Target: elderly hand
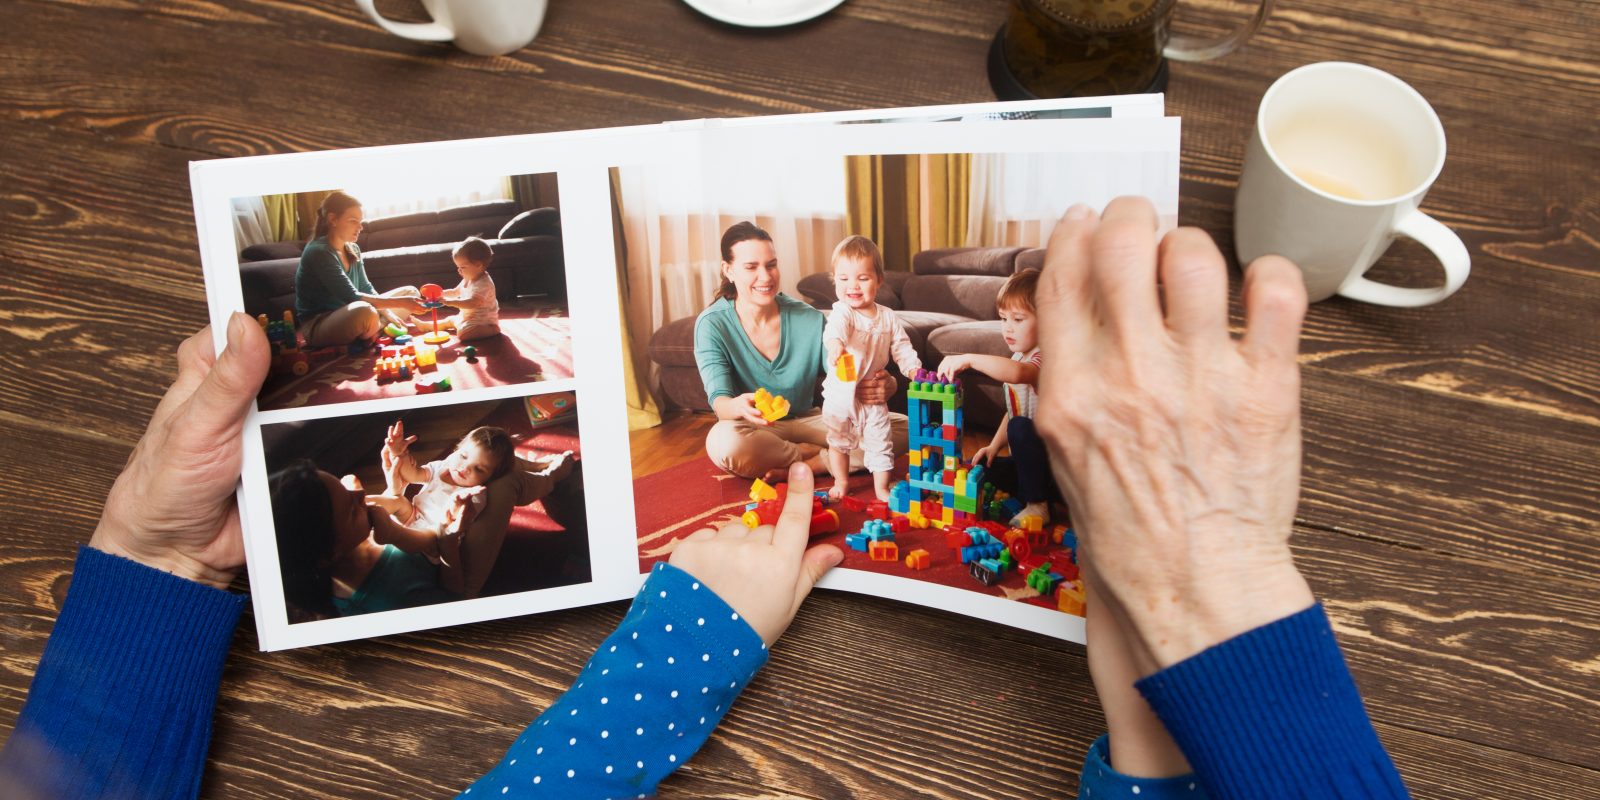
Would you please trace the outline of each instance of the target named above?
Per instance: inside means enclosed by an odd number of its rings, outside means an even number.
[[[1222,641],[1305,608],[1314,601],[1287,545],[1296,509],[1300,470],[1299,379],[1295,353],[1307,298],[1296,266],[1280,257],[1265,257],[1250,265],[1243,288],[1247,330],[1237,342],[1228,333],[1226,261],[1205,232],[1182,227],[1156,242],[1157,214],[1143,198],[1118,198],[1098,218],[1084,206],[1072,208],[1052,233],[1038,297],[1043,363],[1036,419],[1102,591],[1099,597],[1132,635],[1129,643],[1141,674],[1148,674]]]
[[[209,326],[183,342],[178,351],[178,376],[159,403],[146,430],[112,488],[89,546],[218,588],[226,588],[245,559],[234,493],[241,469],[241,434],[245,417],[266,375],[271,354],[263,330],[247,315],[235,312],[229,320],[225,353],[216,356]]]
[[[732,523],[717,531],[704,528],[679,542],[668,562],[696,577],[739,613],[770,647],[786,629],[818,579],[843,560],[843,552],[833,545],[820,545],[808,548],[814,482],[812,472],[801,462],[790,467],[785,504],[776,525],[749,529],[741,522]]]

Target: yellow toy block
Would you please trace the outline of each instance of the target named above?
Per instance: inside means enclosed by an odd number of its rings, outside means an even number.
[[[947,507],[943,509],[942,517],[942,521],[946,526],[953,524],[953,509]]]
[[[847,351],[841,354],[836,363],[836,375],[839,380],[843,382],[853,382],[857,381],[857,372],[856,363],[853,355]]]
[[[750,489],[749,496],[751,500],[758,503],[764,501],[776,499],[777,495],[776,489],[765,482],[765,481],[757,477],[754,481]]]
[[[907,515],[911,527],[917,529],[925,529],[929,527],[930,521],[920,513],[913,513]]]
[[[760,521],[759,515],[754,509],[746,512],[741,516],[741,521],[748,527],[753,529],[760,526]]]
[[[1080,617],[1085,616],[1085,596],[1081,587],[1077,582],[1060,584],[1057,591],[1058,611]]]
[[[913,515],[921,516],[921,501],[917,500],[912,500],[908,502],[908,516]]]
[[[427,367],[435,365],[437,360],[437,349],[425,346],[416,350],[416,361],[419,367]]]
[[[782,396],[774,396],[764,388],[759,388],[754,395],[754,403],[757,410],[767,421],[772,422],[782,418],[788,414],[790,409],[790,402]]]
[[[1037,516],[1030,515],[1021,518],[1020,521],[1022,530],[1032,532],[1043,531],[1043,519]]]
[[[911,466],[920,466],[922,459],[922,455],[920,451],[916,450],[908,451],[908,464]]]

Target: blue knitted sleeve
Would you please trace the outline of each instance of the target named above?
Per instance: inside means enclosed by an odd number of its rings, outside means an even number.
[[[653,795],[657,784],[696,753],[741,691],[767,660],[766,645],[750,626],[722,600],[686,572],[661,562],[656,565],[618,629],[607,639],[564,694],[519,735],[499,764],[462,793],[461,798],[582,798],[645,797]]]
[[[1303,798],[1403,798],[1409,796],[1392,762],[1377,737],[1320,603],[1213,647],[1143,679],[1136,684],[1190,762],[1202,787],[1214,798],[1298,797]]]
[[[9,796],[49,798],[193,798],[199,791],[222,668],[245,599],[85,546],[79,550],[70,589],[38,665],[18,722],[0,755],[0,785]]]

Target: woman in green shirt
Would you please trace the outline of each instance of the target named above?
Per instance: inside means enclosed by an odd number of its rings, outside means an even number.
[[[379,293],[367,278],[360,250],[355,242],[365,222],[360,202],[344,192],[336,191],[325,198],[318,210],[314,237],[303,250],[296,274],[296,315],[300,331],[310,347],[318,347],[373,340],[384,323],[392,322],[404,324],[398,314],[408,316],[426,311],[416,300],[419,294],[415,287],[406,286]]]
[[[791,464],[805,460],[815,473],[825,469],[826,429],[817,402],[818,379],[825,371],[822,333],[826,318],[823,312],[778,291],[779,267],[770,234],[749,221],[730,226],[721,239],[721,285],[717,297],[696,319],[694,340],[696,361],[709,402],[719,420],[707,435],[707,454],[719,468],[743,477],[782,480]],[[895,393],[896,383],[885,371],[860,379],[856,394],[861,403],[885,403]],[[790,415],[769,423],[754,406],[754,393],[761,387],[791,402]],[[907,432],[905,415],[891,414],[895,450],[906,448]],[[862,468],[860,451],[851,454],[851,470]]]

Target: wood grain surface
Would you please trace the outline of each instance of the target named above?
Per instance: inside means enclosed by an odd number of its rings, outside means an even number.
[[[1258,97],[1277,75],[1306,62],[1353,59],[1406,79],[1435,105],[1449,135],[1449,161],[1423,208],[1459,233],[1473,255],[1473,273],[1462,292],[1437,307],[1399,311],[1332,299],[1310,310],[1303,346],[1306,454],[1296,556],[1330,613],[1383,740],[1417,797],[1600,798],[1600,198],[1600,8],[1590,1],[1285,0],[1244,50],[1211,64],[1173,64],[1168,111],[1184,118],[1182,222],[1206,228],[1229,251],[1233,191]],[[103,498],[173,372],[173,347],[206,320],[186,171],[189,160],[726,116],[989,100],[983,58],[1006,2],[851,0],[815,23],[777,31],[738,30],[701,17],[677,0],[554,0],[538,40],[512,56],[480,58],[383,34],[346,1],[12,2],[0,38],[0,341],[9,369],[0,386],[0,480],[9,522],[0,550],[0,736],[10,732],[64,591],[77,543],[88,539]],[[1081,647],[882,599],[824,592],[809,602],[764,671],[702,752],[662,787],[662,797],[928,798],[1071,797],[1084,748],[1104,729]],[[494,763],[516,732],[557,696],[625,609],[615,604],[275,655],[259,653],[248,616],[227,665],[204,797],[448,797]],[[1239,0],[1184,0],[1180,27],[1220,32],[1245,13]],[[1438,274],[1425,250],[1402,242],[1378,268],[1383,279],[1423,284]],[[419,10],[394,0],[379,6],[416,20]]]

